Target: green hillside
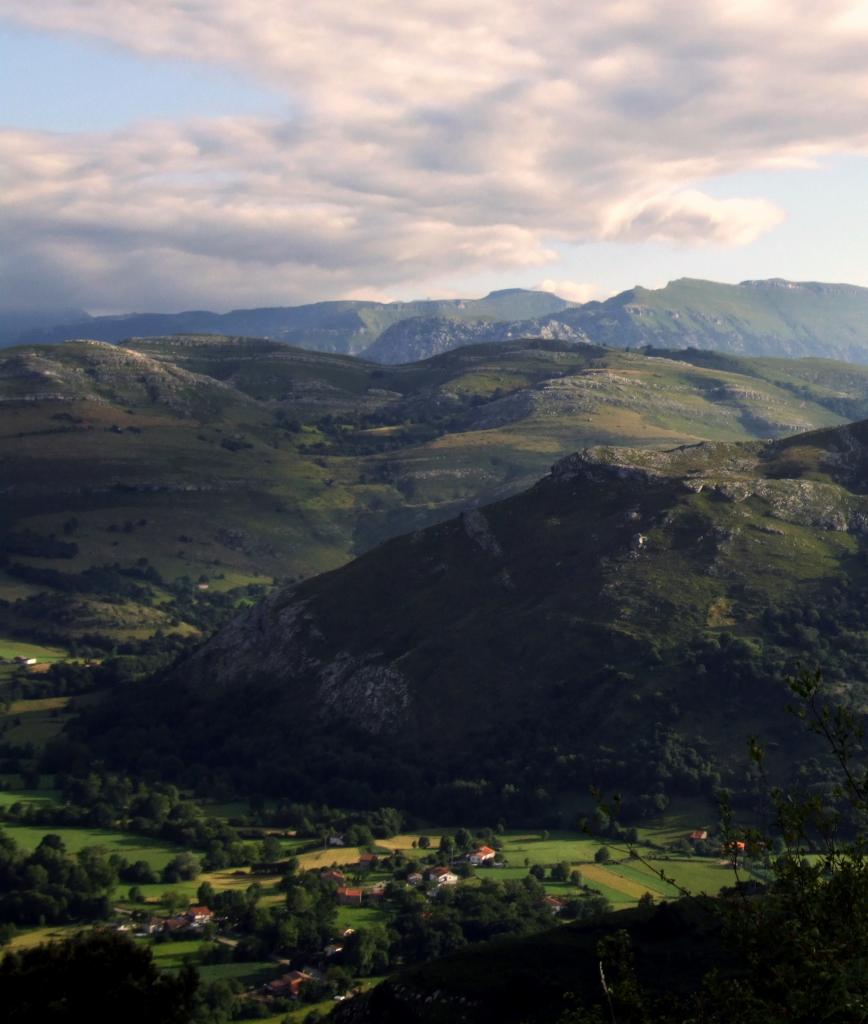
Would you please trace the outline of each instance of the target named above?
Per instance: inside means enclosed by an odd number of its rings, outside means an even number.
[[[850,285],[784,281],[776,279],[730,285],[685,278],[656,290],[637,287],[603,302],[592,302],[556,316],[598,344],[637,347],[683,348],[687,346],[755,356],[824,357],[860,362],[868,362],[868,289]]]
[[[782,678],[801,662],[823,663],[836,690],[859,704],[867,697],[868,644],[863,611],[868,585],[864,546],[868,525],[868,422],[770,442],[684,444],[666,450],[599,447],[565,458],[530,491],[388,543],[333,573],[278,591],[225,627],[147,698],[162,708],[151,722],[129,695],[95,713],[87,734],[111,758],[129,764],[130,751],[148,751],[148,765],[183,756],[192,780],[215,771],[243,789],[301,792],[337,805],[375,800],[453,819],[569,821],[590,781],[627,789],[630,813],[639,815],[675,795],[709,794],[723,781],[743,793],[743,737],[751,732],[771,740],[770,765],[790,771],[798,747],[779,717],[787,696]]]
[[[189,335],[140,340],[121,347],[95,342],[7,350],[0,362],[0,454],[4,464],[1,521],[5,538],[0,583],[0,637],[54,644],[95,636],[114,640],[146,637],[158,630],[192,635],[254,588],[304,578],[335,568],[375,544],[528,487],[558,458],[580,447],[601,443],[654,446],[703,439],[740,440],[838,424],[868,414],[868,369],[817,361],[736,361],[690,351],[659,357],[552,341],[516,341],[461,349],[418,364],[380,367],[349,357],[315,353],[266,340]]]

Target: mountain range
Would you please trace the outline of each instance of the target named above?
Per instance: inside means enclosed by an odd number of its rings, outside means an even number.
[[[373,344],[389,327],[409,318],[445,318],[454,323],[474,322],[524,321],[562,311],[569,307],[569,303],[550,293],[517,289],[494,291],[482,299],[426,300],[412,302],[336,301],[289,307],[242,309],[220,314],[207,311],[191,311],[174,314],[153,313],[90,317],[41,329],[20,332],[14,339],[21,343],[52,343],[77,338],[117,342],[132,338],[187,333],[205,333],[266,338],[317,351],[359,355]]]
[[[184,758],[190,785],[226,773],[236,787],[261,792],[305,792],[319,799],[365,806],[372,800],[465,820],[573,821],[589,782],[622,788],[631,814],[663,805],[673,795],[710,793],[724,782],[740,795],[750,795],[743,757],[745,735],[762,736],[769,746],[768,770],[796,771],[798,747],[781,711],[787,697],[783,679],[801,664],[822,664],[837,694],[861,707],[868,696],[868,642],[863,611],[868,592],[868,421],[772,441],[683,444],[664,450],[599,446],[565,457],[531,490],[388,542],[338,570],[280,589],[236,618],[146,694],[125,693],[96,712],[86,735],[106,757],[140,770]]]
[[[390,537],[420,529],[468,509],[532,487],[555,459],[596,444],[664,446],[707,440],[740,441],[833,426],[868,415],[868,368],[819,360],[752,360],[695,351],[639,353],[556,340],[516,340],[465,347],[419,363],[385,367],[351,357],[311,352],[273,341],[203,336],[170,336],[117,346],[93,341],[7,349],[0,357],[0,454],[4,464],[0,521],[5,537],[0,589],[0,631],[22,637],[46,634],[61,644],[86,634],[122,638],[193,629],[194,623],[170,603],[164,584],[206,582],[211,592],[309,577],[339,566]],[[143,559],[164,583],[136,581],[148,603],[104,589],[115,577],[81,575],[107,565],[134,572]]]
[[[262,337],[318,351],[360,355],[382,363],[403,363],[422,359],[465,345],[534,336],[583,341],[612,347],[697,348],[742,355],[792,357],[812,356],[868,363],[868,289],[845,284],[759,280],[732,285],[684,278],[657,289],[636,287],[604,301],[575,305],[549,293],[519,289],[498,290],[481,299],[381,303],[360,301],[325,302],[295,307],[237,310],[222,314],[205,311],[85,317],[62,322],[45,313],[28,331],[20,314],[6,325],[0,313],[0,343],[52,343],[78,337],[119,343],[132,338],[185,333],[208,333]]]

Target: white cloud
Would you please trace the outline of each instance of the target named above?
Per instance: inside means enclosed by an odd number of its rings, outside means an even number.
[[[297,120],[286,122],[239,118],[141,125],[114,133],[62,136],[0,131],[0,231],[9,243],[0,257],[0,291],[24,299],[55,298],[109,308],[300,301],[367,290],[377,294],[417,289],[448,275],[544,266],[557,260],[556,244],[605,240],[745,245],[780,222],[784,213],[762,196],[718,199],[702,191],[703,180],[756,168],[804,166],[828,153],[868,149],[867,4],[812,0],[593,0],[580,6],[566,0],[479,0],[472,7],[454,0],[365,1],[349,6],[336,0],[150,0],[0,0],[0,15],[38,29],[93,35],[142,54],[198,59],[242,69],[285,91]]]
[[[599,286],[592,282],[579,282],[568,280],[545,279],[535,286],[536,290],[553,293],[568,301],[582,304],[601,297]]]
[[[645,201],[629,201],[612,206],[603,235],[608,240],[636,240],[715,243],[727,245],[746,245],[784,220],[784,211],[765,199],[716,199],[697,190],[684,190],[667,195],[659,195]]]

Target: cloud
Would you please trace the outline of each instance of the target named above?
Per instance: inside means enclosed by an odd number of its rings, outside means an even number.
[[[784,220],[784,211],[765,199],[715,198],[696,190],[685,190],[680,192],[657,196],[645,201],[614,204],[610,212],[608,226],[603,230],[606,240],[633,240],[738,245],[746,245]]]
[[[582,304],[600,297],[600,290],[598,284],[591,282],[579,282],[568,280],[545,279],[535,286],[536,290],[553,293],[568,301]]]
[[[114,133],[69,135],[0,131],[0,228],[7,243],[0,258],[0,299],[75,302],[103,308],[289,302],[354,293],[394,293],[456,275],[546,266],[557,262],[557,246],[603,240],[744,246],[779,223],[785,214],[761,195],[719,199],[703,191],[703,181],[752,169],[805,165],[825,154],[868,149],[867,4],[811,0],[691,0],[541,0],[531,5],[513,0],[412,0],[400,5],[370,0],[349,7],[334,0],[211,0],[207,5],[179,0],[27,0],[0,0],[0,16],[40,29],[89,35],[152,57],[181,57],[239,69],[285,92],[294,119],[224,118],[136,125]]]

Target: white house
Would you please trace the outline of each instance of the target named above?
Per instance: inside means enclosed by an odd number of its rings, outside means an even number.
[[[458,876],[446,867],[436,867],[428,870],[427,875],[429,881],[435,882],[438,886],[447,885],[455,885],[458,881]]]

